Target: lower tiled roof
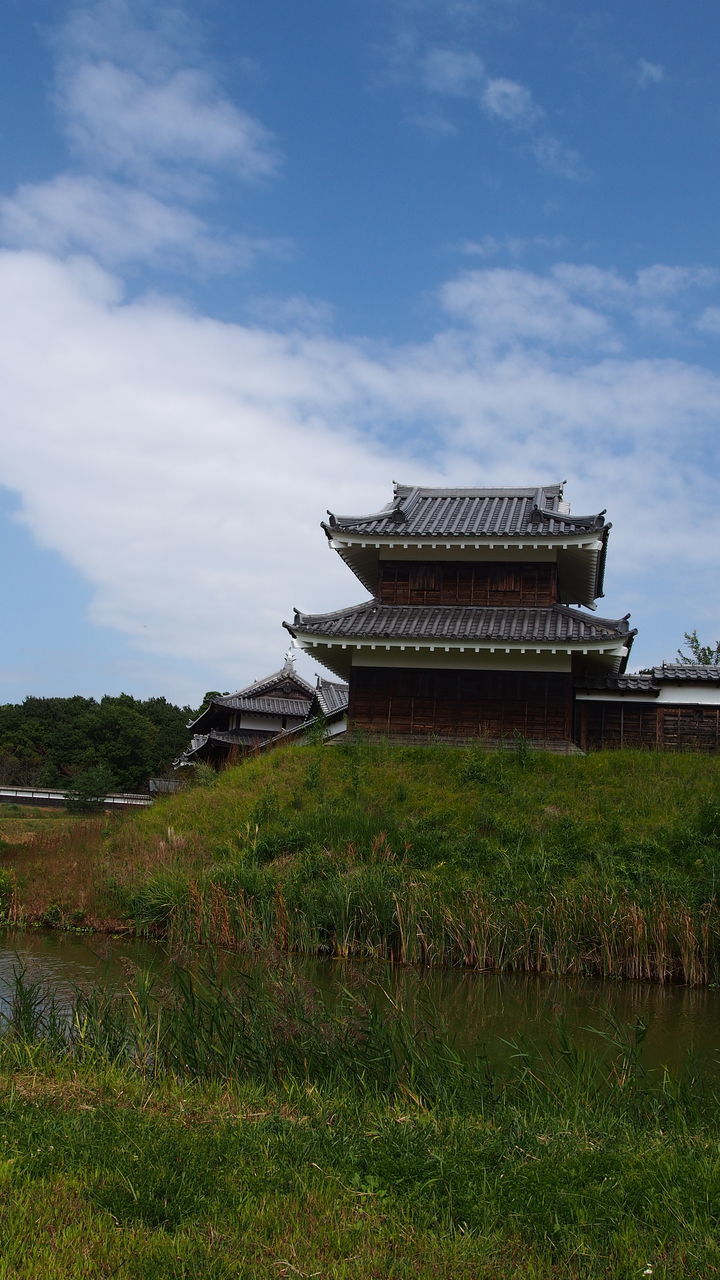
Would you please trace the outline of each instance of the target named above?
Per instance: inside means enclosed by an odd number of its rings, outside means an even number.
[[[292,698],[265,696],[254,696],[250,698],[229,695],[215,701],[226,708],[254,713],[287,716],[305,717],[311,702],[310,698]]]
[[[703,683],[720,684],[720,666],[700,664],[664,664],[643,672],[608,675],[584,676],[576,683],[579,689],[632,693],[640,692],[655,697],[659,695],[661,687],[665,684],[694,684]]]
[[[349,689],[346,684],[337,683],[321,678],[318,682],[316,693],[317,702],[326,716],[348,708]]]
[[[668,681],[685,683],[700,682],[720,683],[720,665],[687,663],[685,664],[666,664],[653,668],[653,680]]]
[[[441,605],[437,606],[385,605],[374,599],[360,605],[325,615],[308,615],[297,612],[293,624],[284,624],[292,634],[301,633],[331,639],[335,638],[423,640],[538,642],[542,643],[620,640],[631,635],[626,619],[609,620],[563,606],[517,608]]]

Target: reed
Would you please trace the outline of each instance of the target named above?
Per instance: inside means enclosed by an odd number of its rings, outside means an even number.
[[[626,887],[569,884],[538,899],[505,896],[468,878],[407,870],[392,864],[342,864],[328,855],[302,864],[223,864],[198,877],[162,874],[147,881],[124,905],[138,929],[167,938],[172,945],[205,944],[237,951],[272,949],[340,957],[372,957],[405,964],[464,966],[480,970],[592,976],[704,985],[720,979],[720,907],[716,899],[700,905],[661,893],[631,893]]]

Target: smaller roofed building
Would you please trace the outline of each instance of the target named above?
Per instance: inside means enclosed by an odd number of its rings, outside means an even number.
[[[290,652],[282,668],[268,676],[230,694],[215,697],[188,726],[192,734],[190,746],[176,762],[177,766],[203,762],[219,767],[236,761],[283,732],[302,724],[308,715],[317,691],[297,674]]]
[[[601,677],[587,677],[578,681],[576,689],[576,727],[577,741],[582,749],[639,747],[720,752],[720,666],[688,663],[659,665],[643,672]]]

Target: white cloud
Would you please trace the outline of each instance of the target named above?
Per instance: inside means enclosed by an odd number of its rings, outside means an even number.
[[[466,256],[486,259],[496,257],[507,256],[513,259],[518,259],[535,250],[561,250],[567,242],[564,236],[536,236],[530,237],[506,236],[500,237],[485,235],[479,240],[467,240],[453,247],[456,251]]]
[[[436,48],[430,50],[422,60],[421,67],[425,87],[431,92],[464,98],[469,96],[474,97],[482,92],[487,79],[485,68],[480,58],[471,51],[463,52],[447,49]]]
[[[532,96],[526,87],[512,80],[501,78],[489,79],[483,90],[482,103],[487,113],[513,124],[525,128],[533,128],[543,116],[532,100]]]
[[[578,154],[555,137],[548,124],[546,113],[534,100],[529,89],[517,81],[502,77],[490,77],[481,58],[474,51],[435,47],[428,50],[417,62],[421,85],[430,95],[472,101],[487,118],[503,125],[522,139],[541,167],[569,178],[578,178],[584,175]],[[405,51],[406,57],[417,57],[411,45]],[[424,113],[418,113],[412,118],[417,122],[423,122]]]
[[[189,188],[188,174],[230,169],[235,177],[254,180],[271,176],[277,170],[279,156],[269,130],[221,95],[205,72],[187,68],[176,70],[158,82],[149,81],[134,70],[105,61],[78,65],[64,71],[58,89],[58,100],[71,142],[80,155],[101,169],[131,176],[156,185]]]
[[[637,62],[635,72],[637,82],[641,88],[645,88],[653,84],[661,83],[665,78],[665,71],[661,64],[651,62],[641,57]]]
[[[501,346],[508,342],[537,342],[549,348],[595,345],[616,347],[607,318],[599,312],[574,301],[567,290],[557,283],[520,270],[497,268],[467,273],[444,286],[441,296],[443,304],[449,313],[471,323],[494,346]]]
[[[716,306],[711,306],[704,309],[697,321],[696,327],[702,332],[713,335],[720,334],[720,307]]]
[[[60,254],[88,252],[110,268],[138,262],[168,270],[206,273],[249,268],[259,255],[289,256],[289,242],[215,227],[193,207],[204,197],[215,194],[215,184],[221,176],[253,183],[273,176],[279,163],[279,150],[268,129],[229,99],[204,67],[190,24],[179,8],[151,5],[142,0],[94,0],[74,6],[56,41],[59,58],[54,102],[81,171],[60,173],[49,181],[23,184],[11,195],[0,197],[0,243],[37,248]]]
[[[286,253],[289,247],[283,242],[238,236],[226,240],[212,232],[207,223],[193,212],[161,200],[141,190],[107,179],[63,174],[48,182],[22,185],[11,197],[0,197],[0,240],[9,245],[38,248],[61,254],[90,251],[101,263],[112,267],[140,261],[159,267],[181,268],[192,265],[207,273],[251,266],[258,253]]]
[[[655,584],[658,596],[676,582],[700,584],[714,570],[720,515],[714,497],[714,425],[720,412],[720,379],[683,361],[609,355],[613,314],[581,304],[555,280],[520,272],[479,272],[447,284],[442,294],[447,317],[431,341],[408,347],[339,341],[317,333],[220,323],[157,298],[124,302],[119,282],[83,260],[60,263],[40,254],[8,252],[0,256],[0,375],[4,389],[4,481],[22,496],[24,518],[39,541],[59,551],[92,583],[94,620],[118,628],[147,651],[204,660],[224,687],[269,667],[283,642],[279,623],[293,605],[316,610],[344,605],[364,595],[336,557],[327,553],[318,525],[326,508],[363,512],[388,500],[391,478],[466,484],[540,482],[569,476],[568,495],[576,509],[608,506],[615,523],[610,570],[615,593],[609,609],[634,608],[633,583]],[[670,512],[673,536],[659,538]],[[494,322],[506,343],[490,340]]]

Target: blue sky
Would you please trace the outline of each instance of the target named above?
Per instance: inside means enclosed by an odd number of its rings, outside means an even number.
[[[566,482],[574,511],[606,508],[613,523],[603,614],[633,613],[635,666],[672,658],[689,627],[713,642],[720,632],[717,584],[720,295],[718,148],[720,101],[715,62],[720,14],[706,4],[556,0],[266,0],[264,4],[10,1],[5,5],[0,90],[4,166],[0,200],[0,374],[3,384],[0,531],[4,624],[0,637],[0,701],[36,694],[129,692],[196,704],[206,687],[234,688],[280,665],[292,605],[316,611],[356,602],[364,591],[328,550],[318,524],[328,507],[345,514],[376,509],[391,497],[391,481],[465,485]]]

